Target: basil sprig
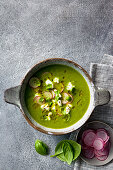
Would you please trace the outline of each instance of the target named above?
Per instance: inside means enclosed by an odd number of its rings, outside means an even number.
[[[58,158],[62,161],[66,162],[70,165],[72,161],[73,161],[80,155],[81,149],[81,145],[74,141],[70,140],[64,140],[60,142],[59,142],[56,147],[55,150],[55,154],[50,156],[52,157],[56,156]]]

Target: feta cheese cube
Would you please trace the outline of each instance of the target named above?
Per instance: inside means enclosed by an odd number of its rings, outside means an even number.
[[[55,104],[52,104],[51,109],[51,110],[55,110],[56,108]]]
[[[67,115],[68,113],[69,115],[70,109],[69,105],[68,107],[67,105],[65,109]]]
[[[57,103],[59,106],[62,106],[61,100],[58,100]]]
[[[59,83],[59,78],[57,77],[56,76],[53,80],[53,82]]]
[[[53,87],[53,85],[52,80],[51,82],[48,78],[45,83],[47,85],[52,85],[52,89]]]
[[[48,114],[49,118],[52,114],[52,112],[49,112]]]
[[[47,115],[46,120],[51,120],[50,116],[48,116]]]
[[[75,86],[74,87],[70,81],[67,86],[67,90],[72,91],[72,90]]]
[[[35,97],[37,96],[41,96],[41,94],[37,93],[36,92]]]
[[[72,104],[68,104],[66,105],[70,108],[72,108]]]
[[[42,106],[41,104],[41,109],[49,111],[50,109],[49,105],[47,104],[43,104]]]

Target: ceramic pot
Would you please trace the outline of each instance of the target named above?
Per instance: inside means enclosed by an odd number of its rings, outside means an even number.
[[[107,104],[108,103],[110,99],[110,95],[108,91],[104,89],[95,87],[90,76],[89,75],[81,66],[72,61],[66,60],[68,59],[58,58],[51,58],[53,59],[48,59],[41,62],[37,64],[28,71],[28,72],[23,79],[20,85],[6,90],[4,93],[4,98],[6,102],[13,104],[19,107],[19,108],[22,112],[24,116],[30,125],[36,129],[42,132],[49,134],[59,135],[68,133],[73,131],[79,128],[80,127],[87,121],[95,107],[99,105]],[[26,86],[29,80],[33,75],[36,72],[40,69],[42,68],[54,64],[62,64],[71,67],[76,70],[83,76],[87,83],[90,91],[90,101],[89,106],[86,112],[82,118],[77,122],[73,125],[69,127],[61,129],[54,129],[45,127],[39,124],[32,118],[27,109],[25,104],[24,97]]]

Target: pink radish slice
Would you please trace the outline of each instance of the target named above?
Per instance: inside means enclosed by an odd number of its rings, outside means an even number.
[[[52,92],[52,98],[55,98],[55,93],[52,89],[51,94]]]
[[[94,149],[94,152],[95,156],[101,156],[103,155],[100,155],[96,149]]]
[[[80,142],[79,142],[81,146],[82,149],[87,149],[90,148],[86,145],[84,143],[81,139]]]
[[[47,99],[52,99],[52,93],[47,91],[46,90],[43,94],[43,96]]]
[[[99,150],[103,149],[104,145],[104,141],[100,138],[96,138],[93,143],[93,147],[97,150]]]
[[[110,141],[109,140],[106,144],[105,142],[104,148],[110,149],[111,145]]]
[[[94,149],[93,148],[89,148],[87,149],[83,149],[82,152],[83,156],[89,159],[92,159],[94,156]]]
[[[108,155],[109,151],[106,147],[103,151],[101,150],[97,150],[97,152],[96,153],[101,156]]]
[[[107,132],[104,128],[100,128],[96,130],[97,132],[101,131],[105,131],[107,134]]]
[[[29,83],[30,87],[35,88],[39,87],[41,84],[40,80],[36,77],[32,77],[29,81]]]
[[[97,159],[101,161],[103,161],[107,159],[108,155],[104,155],[102,156],[96,156]]]
[[[34,102],[40,105],[45,103],[45,101],[41,102],[40,101],[39,99],[42,97],[39,96],[35,96],[33,100]]]
[[[86,130],[85,130],[82,135],[82,140],[83,140],[87,133],[92,132],[94,132],[94,130],[90,129]]]
[[[63,93],[62,96],[63,96],[63,100],[62,103],[65,104],[72,103],[73,99],[72,95],[68,93]],[[69,101],[65,98],[70,97],[71,97],[71,100]]]
[[[91,132],[88,132],[85,136],[83,140],[85,145],[90,146],[92,146],[94,141],[96,137],[96,134],[94,132],[90,131]]]
[[[106,140],[104,141],[105,145],[109,140],[109,135]]]
[[[96,134],[98,138],[100,138],[105,142],[108,138],[108,136],[105,130],[99,130],[99,132],[98,130]]]
[[[103,150],[102,148],[101,151],[104,151],[106,148],[109,152],[110,146],[110,141],[109,141],[105,143],[104,144]]]

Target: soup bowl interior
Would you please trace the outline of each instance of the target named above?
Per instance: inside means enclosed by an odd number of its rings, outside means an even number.
[[[55,59],[49,59],[44,61],[37,64],[32,68],[31,69],[26,75],[23,80],[21,84],[20,97],[21,106],[21,110],[24,116],[30,125],[34,127],[36,129],[42,132],[49,134],[59,135],[68,133],[73,131],[77,129],[83,125],[87,120],[91,114],[95,106],[95,102],[94,97],[95,89],[91,79],[87,72],[80,66],[77,64],[71,61],[63,59],[58,59],[59,58]],[[77,122],[71,126],[67,127],[68,128],[58,129],[48,128],[41,125],[34,120],[30,114],[26,106],[25,101],[25,94],[26,86],[29,81],[30,78],[37,72],[42,68],[43,68],[50,65],[54,65],[55,64],[59,64],[68,66],[76,70],[83,76],[87,83],[89,88],[90,94],[90,99],[89,106],[86,112],[82,118]]]

